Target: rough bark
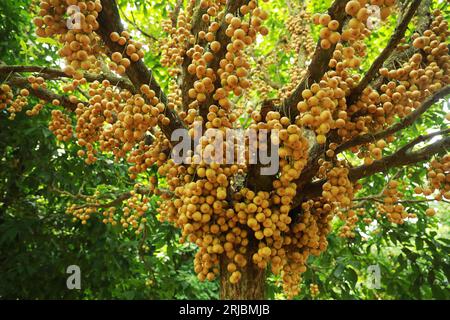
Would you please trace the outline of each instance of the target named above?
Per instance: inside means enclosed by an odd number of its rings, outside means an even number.
[[[266,299],[266,271],[259,268],[252,261],[252,256],[255,251],[256,243],[252,242],[249,245],[246,255],[247,262],[249,261],[245,267],[240,269],[242,277],[238,284],[231,284],[229,280],[230,274],[227,270],[227,266],[230,261],[224,254],[222,257],[220,263],[220,299],[225,300],[262,300]]]
[[[121,33],[124,29],[120,17],[117,5],[115,0],[103,0],[101,1],[103,9],[100,13],[98,19],[100,26],[99,30],[96,31],[100,36],[105,44],[111,52],[123,52],[125,48],[117,43],[113,42],[110,38],[110,34],[113,32]],[[143,60],[141,59],[136,62],[132,62],[129,68],[127,68],[126,74],[137,90],[141,85],[145,84],[149,85],[151,89],[155,91],[156,95],[163,104],[167,105],[168,99],[153,75],[152,71],[148,69]],[[166,108],[164,112],[165,116],[171,121],[167,126],[159,122],[159,127],[168,139],[171,140],[173,131],[185,127],[175,110],[173,110]]]
[[[26,77],[22,77],[12,76],[8,81],[9,84],[22,88],[28,89],[31,94],[40,99],[48,102],[52,102],[54,100],[59,100],[61,105],[65,107],[66,109],[71,111],[75,111],[79,102],[73,103],[68,96],[59,95],[47,89],[37,88],[39,89],[34,89],[30,86],[28,81]]]
[[[420,107],[416,109],[411,113],[407,116],[395,124],[389,127],[384,130],[374,134],[375,133],[366,134],[358,136],[351,140],[345,142],[340,145],[335,151],[336,154],[340,153],[352,147],[376,141],[385,138],[398,132],[410,126],[424,113],[428,110],[439,100],[450,94],[450,86],[447,86],[436,92],[425,100]]]
[[[351,168],[349,172],[349,178],[352,182],[356,182],[361,179],[382,172],[387,172],[389,169],[413,165],[426,161],[429,161],[434,155],[446,153],[450,146],[450,138],[448,130],[444,130],[424,136],[420,136],[409,143],[392,154],[374,162],[369,165],[362,165],[358,167]],[[294,199],[293,207],[297,207],[300,206],[304,199],[310,199],[320,197],[322,193],[322,187],[326,180],[320,180],[306,184],[300,191]],[[440,134],[443,138],[416,151],[412,151],[415,146],[422,142],[427,141],[436,136]]]
[[[398,25],[395,30],[393,35],[387,45],[374,62],[363,78],[358,85],[352,92],[347,100],[349,105],[350,105],[357,101],[357,100],[363,91],[375,77],[385,62],[391,55],[397,47],[400,42],[403,38],[407,29],[408,25],[412,19],[416,12],[422,0],[414,0],[411,4],[408,10],[402,20]]]
[[[18,73],[26,73],[30,72],[41,76],[48,79],[67,78],[71,78],[65,73],[59,69],[47,67],[28,65],[0,65],[0,74],[7,74],[15,72]],[[119,77],[111,73],[107,74],[98,73],[100,74],[86,72],[83,76],[89,82],[108,80],[113,84],[121,88],[126,89],[134,93],[135,89],[132,83],[128,79],[121,77]]]
[[[301,94],[305,89],[310,87],[314,83],[318,83],[329,68],[329,63],[335,49],[336,45],[326,50],[321,48],[320,39],[317,44],[316,49],[311,62],[308,67],[306,75],[291,95],[287,99],[283,100],[281,109],[273,104],[274,100],[265,101],[261,110],[261,114],[264,120],[269,110],[278,110],[283,116],[287,116],[293,120],[300,114],[297,108],[298,102],[302,100]],[[260,165],[251,165],[249,171],[247,182],[249,187],[256,191],[268,191],[272,186],[273,177],[260,175]],[[338,31],[341,32],[347,17],[345,9],[348,0],[335,0],[329,9],[328,14],[334,19],[338,21],[340,25]],[[305,175],[308,179],[313,177],[318,168],[317,161],[322,153],[316,152],[318,147],[310,150],[315,153],[314,158],[310,157],[312,160],[308,165],[307,172],[298,180],[311,181],[305,179]]]
[[[329,68],[329,62],[337,45],[332,46],[328,49],[323,49],[320,44],[320,40],[319,40],[311,62],[307,70],[307,74],[291,95],[290,97],[283,101],[283,106],[287,107],[291,119],[294,119],[299,113],[297,109],[297,105],[302,99],[301,93],[313,84],[318,83]],[[333,19],[339,21],[339,27],[337,31],[341,32],[347,16],[345,9],[348,0],[335,0],[331,7],[329,8],[328,13]]]

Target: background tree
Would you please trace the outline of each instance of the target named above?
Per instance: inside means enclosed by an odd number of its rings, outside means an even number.
[[[8,37],[0,67],[2,116],[24,125],[23,113],[31,117],[51,115],[50,127],[59,142],[63,172],[77,175],[71,163],[80,161],[67,155],[68,150],[84,159],[92,170],[85,178],[88,188],[76,177],[78,187],[57,183],[43,190],[66,197],[72,204],[67,210],[84,225],[93,217],[99,216],[110,230],[117,230],[116,225],[133,232],[138,239],[157,238],[156,219],[169,222],[181,229],[181,241],[198,245],[193,267],[200,280],[213,280],[219,275],[221,298],[262,298],[276,294],[278,281],[288,297],[395,297],[400,290],[407,297],[446,297],[448,240],[435,238],[434,202],[441,201],[444,212],[449,198],[449,131],[444,110],[437,102],[449,94],[447,16],[437,9],[446,5],[429,1],[362,1],[308,2],[202,1],[176,2],[167,13],[167,6],[155,3],[118,4],[114,1],[40,1],[34,20],[38,40],[44,49],[58,47],[59,62],[51,52],[44,61],[22,41],[17,42],[31,62],[17,64],[10,52],[18,44]],[[191,129],[195,120],[203,122],[205,128],[221,129],[242,128],[281,130],[272,142],[280,145],[280,171],[274,176],[261,176],[261,164],[225,165],[213,162],[180,166],[167,158],[178,141],[171,141],[173,131],[180,128]],[[377,262],[387,277],[383,294],[357,287],[357,282],[366,276],[363,266],[369,265],[376,247]],[[17,182],[8,176],[9,185],[2,201],[2,216],[23,220],[21,208],[12,210],[10,199]],[[15,151],[7,147],[5,152],[19,168],[13,173],[23,177],[17,152],[31,152],[20,143]],[[67,29],[68,16],[82,22],[78,29]],[[49,195],[37,193],[27,185],[27,194],[42,201]],[[144,16],[150,12],[150,20],[163,22],[163,31],[155,28],[161,23],[145,24]],[[301,277],[309,281],[310,292],[299,291]],[[45,65],[46,60],[63,66],[63,70]],[[274,274],[266,291],[268,270]],[[382,24],[373,30],[378,12]],[[397,274],[402,274],[404,281],[397,281]],[[133,31],[124,31],[123,22]],[[4,230],[11,230],[3,221]]]

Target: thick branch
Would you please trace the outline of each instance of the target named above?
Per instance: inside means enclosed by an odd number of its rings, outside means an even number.
[[[31,94],[40,99],[48,102],[52,102],[54,100],[59,100],[61,105],[70,111],[75,111],[79,102],[73,103],[70,101],[69,97],[63,95],[59,95],[47,89],[39,88],[34,90],[30,85],[27,78],[14,76],[10,78],[7,82],[13,86],[22,88],[26,88]]]
[[[216,34],[216,41],[220,42],[221,46],[220,51],[214,54],[214,59],[207,65],[214,70],[218,70],[220,66],[220,61],[225,58],[227,51],[227,44],[231,42],[231,38],[226,35],[226,30],[228,25],[225,21],[225,16],[229,13],[240,15],[239,9],[242,5],[247,4],[250,0],[237,0],[233,1],[228,1],[224,17],[222,21],[219,29]],[[205,120],[207,116],[209,106],[215,103],[213,98],[213,94],[209,94],[205,102],[202,103],[200,107],[200,114],[203,118]],[[221,87],[221,80],[218,75],[213,87],[217,88]]]
[[[396,201],[391,204],[410,204],[425,203],[437,201],[439,201],[435,199],[431,199],[425,198],[427,199],[409,199]],[[379,196],[370,196],[366,197],[363,197],[352,200],[355,202],[359,202],[372,201],[380,203],[384,203],[384,201],[383,197]],[[443,200],[438,200],[448,203],[450,203],[450,202]]]
[[[47,67],[36,66],[14,65],[2,65],[0,68],[0,74],[8,74],[12,72],[21,73],[37,73],[41,75],[46,75],[52,78],[71,78],[65,73],[59,69]],[[112,74],[105,74],[85,73],[84,78],[89,82],[108,80],[112,85],[115,85],[132,92],[136,91],[133,85],[127,78],[118,77]]]
[[[375,77],[384,63],[396,48],[404,36],[408,26],[419,6],[422,0],[414,0],[409,7],[408,11],[404,16],[402,20],[398,25],[395,30],[393,35],[390,39],[387,45],[378,57],[377,57],[364,77],[359,83],[357,87],[353,89],[351,94],[347,100],[349,105],[353,104],[356,101],[363,91],[368,85]]]
[[[432,156],[446,152],[450,149],[450,137],[445,137],[425,147],[413,152],[410,151],[414,145],[420,143],[422,139],[416,139],[416,143],[409,146],[408,151],[403,148],[393,154],[382,159],[375,161],[370,165],[364,165],[350,169],[349,174],[349,179],[354,182],[358,181],[362,178],[367,177],[380,172],[385,172],[392,168],[415,164],[429,160]],[[322,187],[326,180],[321,180],[304,185],[304,187],[298,194],[294,201],[294,206],[296,207],[302,203],[304,199],[308,199],[320,197],[322,193]]]
[[[415,32],[422,34],[429,28],[432,21],[431,4],[431,0],[422,0],[417,12],[416,16],[417,18],[414,24],[416,28]],[[405,61],[409,59],[418,50],[412,46],[410,48],[404,51],[398,51],[390,56],[382,66],[389,70],[394,68],[394,65],[400,61]],[[375,82],[379,84],[380,80],[379,78]]]
[[[423,142],[430,140],[435,137],[440,136],[445,136],[450,134],[450,128],[444,130],[438,131],[425,135],[421,135],[416,138],[398,150],[398,153],[406,153],[410,151],[417,145]]]
[[[326,145],[321,145],[316,142],[316,137],[314,132],[310,130],[304,130],[305,134],[311,146],[308,155],[308,162],[306,166],[303,170],[298,180],[296,180],[297,188],[301,190],[302,186],[310,182],[317,173],[320,166],[318,161],[325,152],[326,150]]]
[[[204,21],[203,21],[202,17],[207,11],[207,9],[201,7],[201,0],[196,0],[196,4],[194,10],[192,18],[192,27],[191,31],[194,36],[197,37],[198,33],[203,30],[204,32],[207,28],[209,24]]]
[[[181,8],[183,4],[183,0],[177,0],[177,2],[171,15],[172,26],[175,27],[177,26],[178,17],[181,10]]]
[[[421,4],[418,9],[417,14],[417,18],[415,22],[416,29],[415,31],[419,34],[423,34],[430,26],[432,21],[431,6],[431,0],[422,0]],[[383,67],[389,70],[394,69],[400,64],[400,65],[409,60],[413,55],[420,51],[411,45],[407,50],[398,50],[394,53],[384,62]],[[370,85],[374,90],[378,90],[382,86],[386,79],[381,75],[372,81]],[[367,109],[363,108],[352,115],[352,121],[359,117],[363,116],[367,113]]]
[[[336,45],[327,50],[322,49],[319,40],[311,62],[308,68],[306,76],[297,87],[290,97],[286,99],[282,102],[282,110],[279,111],[285,116],[289,116],[293,120],[298,114],[297,104],[302,98],[302,92],[313,84],[319,82],[325,73],[329,68],[329,63],[335,49]],[[265,190],[271,188],[273,177],[260,175],[260,166],[253,164],[250,168],[247,180],[250,187],[254,187],[258,190]],[[323,153],[323,147],[316,145],[310,151],[310,160],[304,173],[298,181],[310,181],[317,171],[318,167],[317,161]],[[338,32],[342,31],[343,25],[347,17],[345,9],[348,0],[336,0],[329,9],[328,12],[332,19],[339,21],[339,27]],[[263,118],[274,105],[270,101],[270,108],[266,108],[266,111],[262,111]]]
[[[192,63],[192,59],[185,54],[182,66],[182,79],[180,85],[182,97],[182,101],[184,110],[188,110],[188,105],[194,100],[189,98],[188,91],[192,88],[194,83],[196,79],[196,75],[188,72],[188,66]],[[191,20],[191,24],[192,26],[191,31],[200,46],[204,44],[197,37],[199,32],[207,30],[208,24],[202,20],[202,15],[206,13],[206,9],[202,8],[200,4],[201,2],[200,0],[196,0],[196,3]]]
[[[124,52],[125,47],[113,42],[110,38],[110,34],[113,32],[121,33],[124,29],[121,22],[117,5],[115,0],[100,0],[103,8],[98,17],[98,21],[101,26],[97,32],[111,52]],[[136,88],[140,88],[144,84],[148,84],[160,99],[160,101],[166,105],[168,101],[166,96],[157,82],[151,70],[147,68],[142,59],[141,59],[136,62],[132,62],[126,73],[129,78]],[[159,125],[161,129],[168,139],[170,140],[173,132],[179,128],[185,128],[183,123],[174,110],[165,109],[165,114],[171,122],[166,126],[161,123]]]
[[[111,33],[116,32],[120,33],[124,31],[120,18],[117,5],[115,0],[102,0],[101,3],[103,8],[98,17],[100,27],[97,32],[101,37],[103,41],[110,50],[112,52],[124,52],[124,46],[112,41],[110,37]],[[141,58],[138,62],[132,62],[129,68],[127,68],[126,74],[134,85],[138,88],[143,84],[147,83],[165,105],[167,102],[167,98],[149,69],[145,65]]]
[[[342,144],[335,150],[336,154],[346,150],[352,147],[367,143],[374,142],[381,139],[385,138],[411,125],[424,113],[439,100],[450,94],[450,86],[446,86],[429,97],[423,102],[421,106],[395,124],[391,126],[383,131],[373,134],[366,134],[358,136],[357,137]]]
[[[379,172],[383,172],[395,167],[400,167],[425,161],[430,159],[434,155],[442,152],[450,148],[450,137],[446,137],[432,144],[422,148],[414,152],[410,152],[413,146],[421,142],[417,138],[413,145],[410,144],[407,149],[402,148],[393,154],[382,159],[375,161],[370,165],[363,165],[359,167],[353,168],[350,170],[349,175],[350,180],[356,181],[364,177],[367,177]]]
[[[329,68],[329,62],[337,45],[333,45],[328,49],[323,49],[320,44],[320,39],[319,41],[311,62],[307,70],[307,74],[294,91],[291,96],[284,101],[283,105],[288,111],[284,110],[284,113],[288,115],[293,119],[298,115],[297,104],[302,100],[302,92],[313,84],[318,83]],[[348,0],[336,0],[329,9],[328,12],[332,19],[339,21],[339,27],[338,32],[342,32],[343,25],[347,16],[345,9]]]

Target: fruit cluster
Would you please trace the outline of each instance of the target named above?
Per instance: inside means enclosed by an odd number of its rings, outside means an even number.
[[[317,284],[310,284],[310,293],[313,298],[317,296],[320,292],[319,287]]]
[[[60,110],[52,110],[51,115],[52,119],[49,125],[49,129],[56,135],[57,140],[66,142],[71,139],[73,134],[73,130],[70,118],[66,115]]]
[[[13,101],[14,96],[10,86],[7,84],[2,84],[0,87],[0,111],[6,109],[9,104]]]
[[[416,187],[414,190],[416,194],[422,194],[425,196],[435,195],[434,196],[436,200],[440,200],[445,199],[450,200],[450,155],[447,154],[441,158],[437,158],[430,162],[427,175],[428,182],[428,186],[424,188],[420,187]]]
[[[130,34],[126,31],[122,31],[120,35],[116,32],[111,33],[110,36],[111,41],[118,43],[120,45],[125,47],[124,52],[113,52],[111,55],[111,61],[109,65],[110,70],[117,72],[119,75],[123,75],[132,62],[136,62],[144,57],[144,51],[142,50],[143,44],[134,40],[130,38]]]
[[[399,185],[399,182],[395,180],[391,180],[383,192],[383,197],[384,195],[383,201],[384,203],[379,206],[380,213],[385,214],[390,222],[398,224],[403,224],[405,219],[409,217],[409,214],[405,211],[405,207],[399,201],[402,197],[402,195],[398,189]]]

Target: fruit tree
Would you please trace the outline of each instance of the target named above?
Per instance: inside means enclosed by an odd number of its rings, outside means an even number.
[[[60,57],[53,65],[14,64],[0,63],[0,116],[13,120],[20,112],[32,118],[44,110],[51,110],[48,126],[60,144],[76,143],[79,157],[89,166],[101,159],[110,159],[111,166],[126,162],[129,178],[135,182],[127,191],[119,194],[106,191],[69,196],[67,212],[83,224],[94,223],[90,218],[99,215],[104,224],[131,230],[139,237],[146,233],[145,226],[150,214],[180,229],[180,242],[194,243],[197,248],[193,267],[200,281],[219,279],[221,299],[264,299],[267,275],[278,275],[287,297],[295,297],[309,261],[326,251],[332,223],[339,221],[338,236],[353,239],[363,223],[370,229],[383,222],[394,227],[436,215],[435,202],[450,202],[450,112],[439,102],[450,95],[450,69],[447,1],[417,0],[347,0],[321,1],[223,0],[181,0],[152,9],[171,10],[158,28],[160,36],[156,37],[133,18],[134,10],[118,5],[115,0],[37,0],[34,21],[36,36]],[[224,139],[229,131],[250,130],[256,134]],[[182,161],[174,160],[183,142],[181,136],[188,139],[189,150],[182,150]],[[372,188],[375,176],[383,182],[382,191]],[[145,59],[149,51],[159,54],[159,61]],[[404,183],[414,175],[421,176],[418,183]],[[277,163],[276,171],[268,174],[266,168]],[[313,283],[310,294],[317,295],[319,288]],[[261,155],[261,150],[270,155],[270,164]],[[287,80],[277,75],[279,69],[289,76]],[[419,212],[409,207],[421,203]],[[200,138],[195,140],[199,125]]]

